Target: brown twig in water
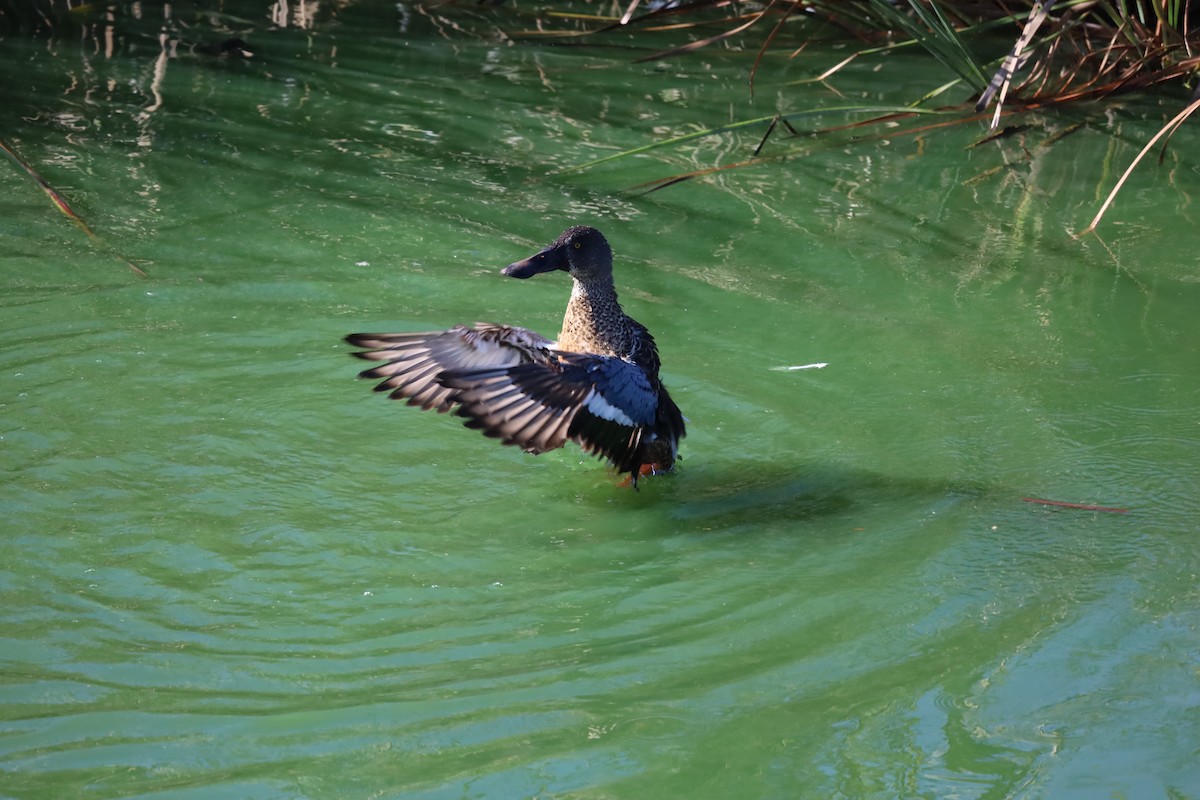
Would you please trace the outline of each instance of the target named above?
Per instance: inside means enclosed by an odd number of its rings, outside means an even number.
[[[1076,503],[1027,497],[1022,498],[1023,503],[1024,502],[1071,509],[1103,512],[1123,514],[1130,511],[1126,508],[1112,507],[1097,505]]]
[[[91,239],[96,242],[101,243],[100,239],[81,217],[75,212],[65,198],[52,187],[46,180],[12,149],[4,139],[0,138],[0,149],[32,179],[37,183],[50,199],[53,204]],[[137,274],[146,277],[146,273],[131,262],[118,254],[112,253]]]

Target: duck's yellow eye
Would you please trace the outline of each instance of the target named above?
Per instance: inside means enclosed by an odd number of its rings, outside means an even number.
[[[582,246],[580,242],[575,242],[573,246],[574,246],[574,248],[578,250]]]

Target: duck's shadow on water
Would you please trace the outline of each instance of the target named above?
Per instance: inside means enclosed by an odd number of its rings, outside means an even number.
[[[684,527],[694,526],[698,529],[727,529],[748,524],[813,520],[850,515],[869,508],[908,508],[925,503],[931,510],[940,510],[997,492],[980,482],[888,475],[868,470],[827,464],[767,464],[744,462],[691,468],[683,464],[675,474],[642,479],[640,491],[615,500],[627,509],[665,512]],[[613,498],[599,493],[590,496],[593,502],[611,505]]]

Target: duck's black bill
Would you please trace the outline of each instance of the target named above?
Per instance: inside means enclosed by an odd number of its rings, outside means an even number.
[[[567,271],[568,263],[561,249],[553,247],[548,247],[527,259],[510,264],[502,270],[502,275],[523,279],[538,274],[561,269]]]

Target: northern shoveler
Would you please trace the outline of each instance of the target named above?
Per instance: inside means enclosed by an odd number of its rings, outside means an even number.
[[[504,275],[521,279],[561,269],[573,277],[573,288],[557,343],[525,328],[476,322],[473,326],[457,325],[445,331],[384,334],[351,334],[345,341],[364,349],[353,356],[382,363],[360,373],[360,377],[383,380],[374,388],[422,409],[450,410],[467,419],[465,425],[536,455],[560,447],[570,440],[614,465],[618,473],[628,473],[635,489],[639,476],[671,470],[685,429],[684,418],[659,379],[660,361],[656,345],[648,330],[623,312],[614,286],[612,250],[603,235],[592,227],[568,227],[552,244],[530,257],[503,268]]]

